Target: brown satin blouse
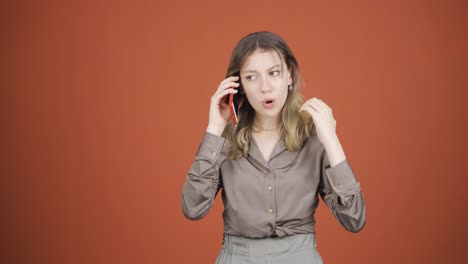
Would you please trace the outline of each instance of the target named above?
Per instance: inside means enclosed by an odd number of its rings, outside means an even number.
[[[291,152],[287,150],[283,140],[278,141],[268,161],[264,158],[250,132],[249,154],[247,158],[243,157],[232,160],[227,159],[231,143],[222,137],[205,132],[194,161],[188,172],[181,194],[181,204],[184,215],[191,220],[199,220],[211,210],[216,195],[222,189],[224,233],[251,238],[280,237],[303,233],[315,233],[315,221],[314,214],[319,201],[319,195],[344,228],[352,232],[359,232],[366,223],[366,208],[360,186],[347,159],[331,168],[324,146],[318,138],[315,128],[299,152]]]

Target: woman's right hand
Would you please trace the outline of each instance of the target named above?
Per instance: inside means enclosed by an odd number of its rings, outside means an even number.
[[[224,100],[226,96],[232,93],[234,94],[238,92],[237,87],[240,87],[238,82],[239,76],[230,76],[222,81],[214,94],[211,98],[211,101],[209,115],[209,122],[208,126],[207,131],[216,135],[221,136],[222,133],[228,121],[231,116],[228,104]]]

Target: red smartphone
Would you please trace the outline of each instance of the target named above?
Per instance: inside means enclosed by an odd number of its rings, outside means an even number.
[[[239,106],[237,102],[237,94],[232,94],[232,92],[229,96],[228,100],[228,105],[231,113],[231,117],[233,121],[234,125],[238,123],[238,118]]]
[[[240,90],[242,85],[241,84],[238,88],[234,87],[231,87],[238,90],[239,91],[235,94],[230,93],[229,96],[226,96],[226,103],[228,104],[230,111],[232,120],[235,125],[238,124],[238,117],[240,105],[239,106],[240,101],[238,100],[242,97],[239,94],[241,90]]]

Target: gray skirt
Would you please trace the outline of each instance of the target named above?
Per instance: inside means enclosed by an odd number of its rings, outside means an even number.
[[[216,264],[255,264],[259,263],[264,264],[279,264],[283,263],[292,264],[323,264],[322,259],[318,251],[314,233],[308,233],[306,234],[297,234],[288,236],[281,238],[277,237],[263,238],[248,238],[224,234],[222,246],[216,260]]]

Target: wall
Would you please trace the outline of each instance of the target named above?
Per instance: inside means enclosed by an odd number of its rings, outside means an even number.
[[[326,263],[461,263],[466,258],[467,206],[466,178],[467,134],[465,99],[468,82],[467,4],[462,1],[242,1],[235,2],[209,1],[164,2],[135,0],[131,1],[20,1],[2,7],[4,81],[1,107],[3,115],[2,216],[3,263],[214,263],[222,242],[222,201],[218,195],[213,209],[203,220],[193,222],[184,218],[179,204],[182,186],[207,125],[210,98],[224,76],[232,49],[239,39],[252,31],[270,30],[284,37],[296,55],[305,84],[303,90],[306,98],[319,97],[332,107],[341,144],[361,184],[367,205],[367,225],[359,234],[352,234],[342,229],[322,202],[317,211],[317,239],[319,251]]]

